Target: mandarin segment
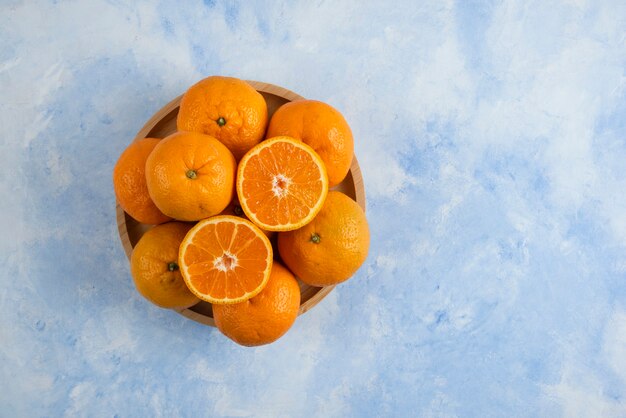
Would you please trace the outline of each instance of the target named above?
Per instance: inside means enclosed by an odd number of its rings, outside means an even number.
[[[189,231],[180,248],[179,259],[182,274],[189,289],[202,300],[215,304],[237,303],[248,299],[259,293],[267,282],[272,264],[273,254],[270,242],[260,229],[249,221],[234,216],[218,215],[201,221]]]
[[[237,198],[234,198],[231,202],[219,215],[227,215],[236,216],[245,219],[250,220],[246,216]],[[261,228],[264,234],[271,240],[276,236],[276,231],[268,231]]]
[[[297,229],[311,220],[320,209],[328,192],[328,180],[324,163],[311,147],[290,137],[276,137],[265,141],[251,149],[240,162],[237,175],[237,194],[243,210],[250,220],[265,230],[274,231],[281,231]]]

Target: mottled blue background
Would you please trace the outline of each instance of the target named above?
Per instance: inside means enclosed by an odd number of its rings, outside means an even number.
[[[0,6],[0,116],[2,155],[0,166],[0,256],[0,416],[175,417],[200,416],[321,417],[382,416],[457,417],[626,417],[626,2],[593,0],[364,2],[358,1],[220,2],[25,1],[3,0]],[[284,338],[269,346],[252,349],[237,346],[212,329],[151,305],[135,292],[116,229],[111,172],[117,157],[151,115],[194,82],[213,73],[276,83],[339,108],[352,126],[367,191],[372,240],[370,257],[357,275],[299,320]]]

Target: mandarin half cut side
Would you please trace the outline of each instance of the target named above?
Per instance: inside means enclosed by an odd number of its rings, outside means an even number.
[[[265,286],[268,281],[273,261],[273,251],[270,241],[260,229],[248,220],[233,216],[220,215],[199,221],[187,234],[180,247],[178,259],[182,275],[189,289],[199,298],[213,304],[226,304],[242,302],[258,294]]]
[[[242,159],[238,168],[236,189],[240,204],[247,217],[262,229],[270,231],[284,231],[297,229],[310,222],[321,208],[328,192],[328,179],[325,166],[321,158],[311,147],[300,141],[289,137],[282,136],[269,139],[262,142],[249,151]]]

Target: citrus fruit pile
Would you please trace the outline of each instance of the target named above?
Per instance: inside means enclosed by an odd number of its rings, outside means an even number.
[[[301,294],[298,279],[312,286],[331,286],[349,279],[365,261],[369,246],[369,229],[363,210],[354,200],[333,188],[343,181],[351,166],[354,145],[351,130],[342,115],[328,104],[311,100],[299,100],[284,104],[269,118],[266,99],[249,84],[236,78],[211,76],[193,85],[183,96],[177,118],[177,131],[163,139],[145,138],[134,140],[121,155],[113,171],[113,183],[117,200],[126,213],[142,224],[155,225],[140,238],[131,255],[131,272],[137,291],[152,303],[164,308],[184,309],[203,301],[211,303],[216,326],[225,335],[241,345],[253,346],[271,343],[288,331],[298,315]]]

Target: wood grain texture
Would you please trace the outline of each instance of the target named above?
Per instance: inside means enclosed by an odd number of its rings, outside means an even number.
[[[147,137],[163,138],[176,131],[176,119],[182,95],[171,101],[151,117],[137,134],[134,140]],[[143,234],[153,226],[137,222],[125,212],[116,201],[116,217],[120,239],[129,261],[134,247]],[[287,89],[267,83],[252,81],[246,81],[262,94],[268,104],[268,113],[270,117],[283,104],[291,101],[304,99],[303,97]],[[355,200],[365,212],[366,205],[364,184],[359,165],[355,155],[348,174],[342,183],[332,188],[344,193]],[[316,305],[333,290],[335,286],[319,287],[313,287],[299,281],[301,292],[301,304],[298,315],[305,313]],[[211,305],[206,302],[201,302],[188,309],[176,310],[182,315],[197,322],[211,326],[215,326],[213,318]]]

